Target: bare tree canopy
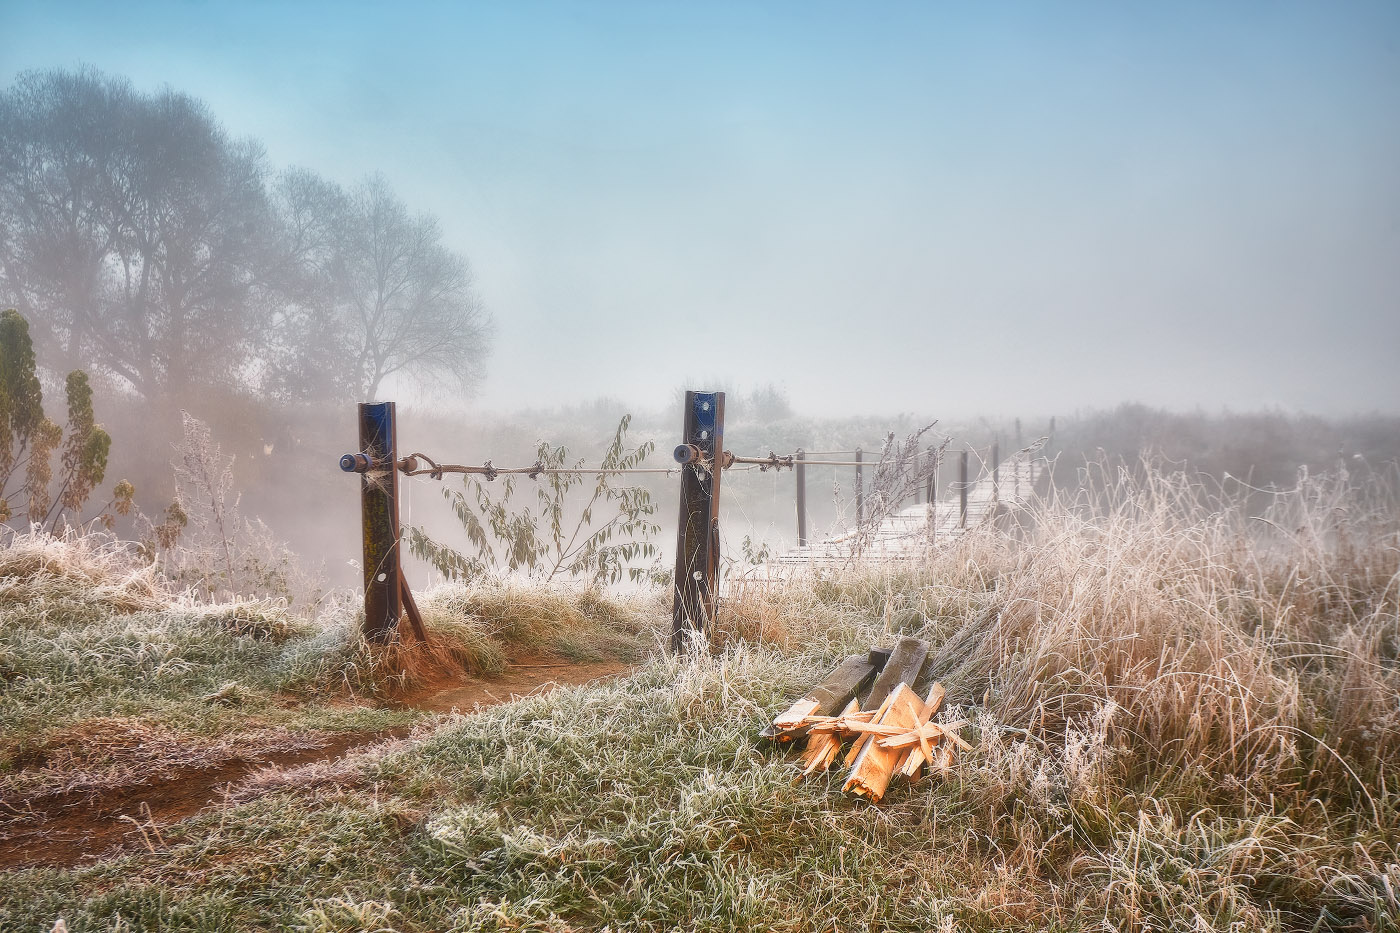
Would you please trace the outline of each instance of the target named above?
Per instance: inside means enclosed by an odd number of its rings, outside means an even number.
[[[58,348],[67,365],[87,364],[121,378],[147,398],[184,391],[197,382],[237,382],[251,355],[252,298],[268,220],[263,154],[255,143],[232,141],[200,102],[169,89],[150,96],[137,95],[126,82],[87,71],[28,73],[0,99],[0,135],[8,141],[0,160],[0,207],[11,230],[3,260],[5,296],[38,324],[41,345]]]
[[[288,278],[306,284],[296,302],[288,304],[278,321],[286,333],[278,342],[285,352],[270,367],[271,389],[288,394],[338,394],[373,399],[389,377],[407,376],[430,394],[469,392],[480,379],[490,333],[490,321],[474,289],[472,272],[466,260],[443,245],[438,221],[428,215],[412,215],[380,176],[372,176],[348,193],[306,172],[291,172],[277,186],[285,247],[297,271]]]
[[[201,101],[170,89],[143,95],[124,80],[86,70],[27,72],[0,97],[0,304],[16,306],[33,324],[37,349],[58,369],[85,367],[121,380],[148,400],[167,400],[199,387],[265,392],[286,400],[308,401],[371,397],[389,377],[407,378],[426,388],[468,391],[481,376],[490,328],[465,259],[444,246],[435,218],[412,215],[378,176],[348,192],[304,169],[271,178],[264,154],[256,141],[232,139]]]

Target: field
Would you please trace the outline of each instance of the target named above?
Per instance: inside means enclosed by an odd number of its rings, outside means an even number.
[[[99,542],[17,537],[0,559],[0,929],[77,930],[1101,930],[1397,930],[1400,913],[1400,510],[1393,473],[1312,476],[1261,506],[1195,477],[1150,471],[1102,475],[1013,524],[991,524],[899,571],[870,566],[773,587],[734,587],[722,604],[711,651],[674,658],[660,649],[670,617],[665,593],[632,597],[500,583],[426,593],[430,645],[372,649],[357,641],[354,605],[327,608],[309,622],[268,603],[196,604],[166,590],[151,570]],[[761,743],[759,729],[843,656],[898,634],[918,634],[935,645],[928,675],[942,681],[973,745],[950,778],[896,786],[879,807],[841,796],[839,774],[795,784],[793,755]],[[523,676],[529,665],[561,664],[587,682],[473,710],[466,698],[487,699],[493,671]]]

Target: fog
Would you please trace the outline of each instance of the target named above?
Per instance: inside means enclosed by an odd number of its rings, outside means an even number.
[[[436,213],[451,245],[470,258],[498,327],[486,379],[473,405],[500,412],[608,396],[653,406],[680,384],[716,379],[749,388],[776,382],[805,410],[846,414],[929,406],[965,416],[1139,402],[1172,408],[1271,407],[1330,413],[1396,408],[1400,378],[1391,358],[1400,341],[1400,8],[1385,2],[1333,6],[1299,3],[1186,4],[1155,7],[1089,4],[893,5],[862,11],[839,5],[575,5],[135,4],[116,17],[103,4],[3,4],[0,80],[30,68],[91,64],[150,90],[167,84],[203,99],[234,134],[256,136],[277,165],[304,165],[344,184],[381,171],[412,209]]]
[[[623,413],[635,413],[632,440],[653,440],[664,457],[679,429],[679,393],[687,387],[727,389],[743,452],[866,444],[931,423],[957,444],[1009,443],[1019,418],[1030,441],[1057,415],[1080,449],[1154,446],[1228,470],[1271,469],[1282,482],[1301,463],[1333,460],[1338,451],[1393,457],[1400,384],[1400,8],[1392,3],[882,5],[792,4],[130,4],[0,2],[0,94],[37,74],[94,74],[152,102],[167,90],[203,107],[257,180],[257,207],[228,229],[268,228],[223,296],[190,313],[199,351],[143,349],[110,297],[98,296],[88,324],[71,297],[78,276],[46,271],[21,233],[48,230],[18,209],[0,219],[0,252],[12,250],[4,301],[30,318],[51,412],[61,410],[61,373],[76,365],[94,372],[97,414],[114,435],[110,480],[130,472],[158,497],[172,493],[165,471],[181,406],[212,425],[249,490],[248,504],[300,550],[345,567],[355,536],[355,480],[334,473],[334,458],[354,445],[353,402],[365,392],[403,404],[405,445],[469,462],[530,463],[538,439],[597,453]],[[374,366],[341,326],[365,280],[348,237],[388,217],[425,243],[439,322],[458,342]],[[768,475],[745,520],[776,548],[791,543],[789,489]],[[1254,411],[1254,454],[1217,444]],[[833,490],[820,521],[842,522],[840,477],[817,480]],[[420,514],[437,494],[414,485],[410,509]],[[664,517],[674,511],[670,486],[654,482]]]

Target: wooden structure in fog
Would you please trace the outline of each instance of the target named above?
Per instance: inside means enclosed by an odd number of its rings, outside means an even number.
[[[947,546],[968,532],[993,518],[1026,508],[1045,490],[1049,478],[1047,461],[1034,449],[1019,451],[999,464],[987,463],[978,479],[952,485],[945,496],[894,511],[872,527],[854,530],[792,548],[765,563],[744,568],[742,576],[746,581],[783,580],[805,571],[915,561],[926,557],[930,549]]]

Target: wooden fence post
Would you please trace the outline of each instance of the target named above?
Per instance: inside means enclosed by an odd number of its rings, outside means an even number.
[[[682,461],[680,511],[674,584],[672,651],[679,652],[686,648],[690,631],[706,633],[715,613],[718,589],[719,537],[718,511],[723,451],[724,392],[686,392],[682,442],[675,459]],[[687,450],[688,462],[682,459],[682,450]]]
[[[962,529],[966,527],[968,507],[968,450],[963,450],[960,455],[959,475],[960,497],[960,516],[959,525]]]
[[[805,460],[805,450],[798,449],[795,456],[795,468],[797,526],[798,546],[805,546],[807,542],[806,483]]]
[[[363,542],[364,618],[363,634],[369,642],[385,643],[394,637],[402,610],[402,583],[398,549],[400,537],[398,506],[398,483],[395,402],[363,403],[358,406],[360,451],[368,460],[361,481],[361,501]]]
[[[854,450],[854,458],[856,463],[855,472],[855,493],[856,527],[857,531],[861,530],[864,520],[863,465],[863,451],[859,447]]]
[[[937,492],[936,474],[939,466],[936,448],[930,446],[927,451],[929,475],[926,485],[926,501],[936,508]]]
[[[993,493],[992,500],[994,505],[999,504],[999,481],[1000,477],[999,468],[1000,463],[999,458],[999,439],[993,442],[991,455],[993,467]]]

